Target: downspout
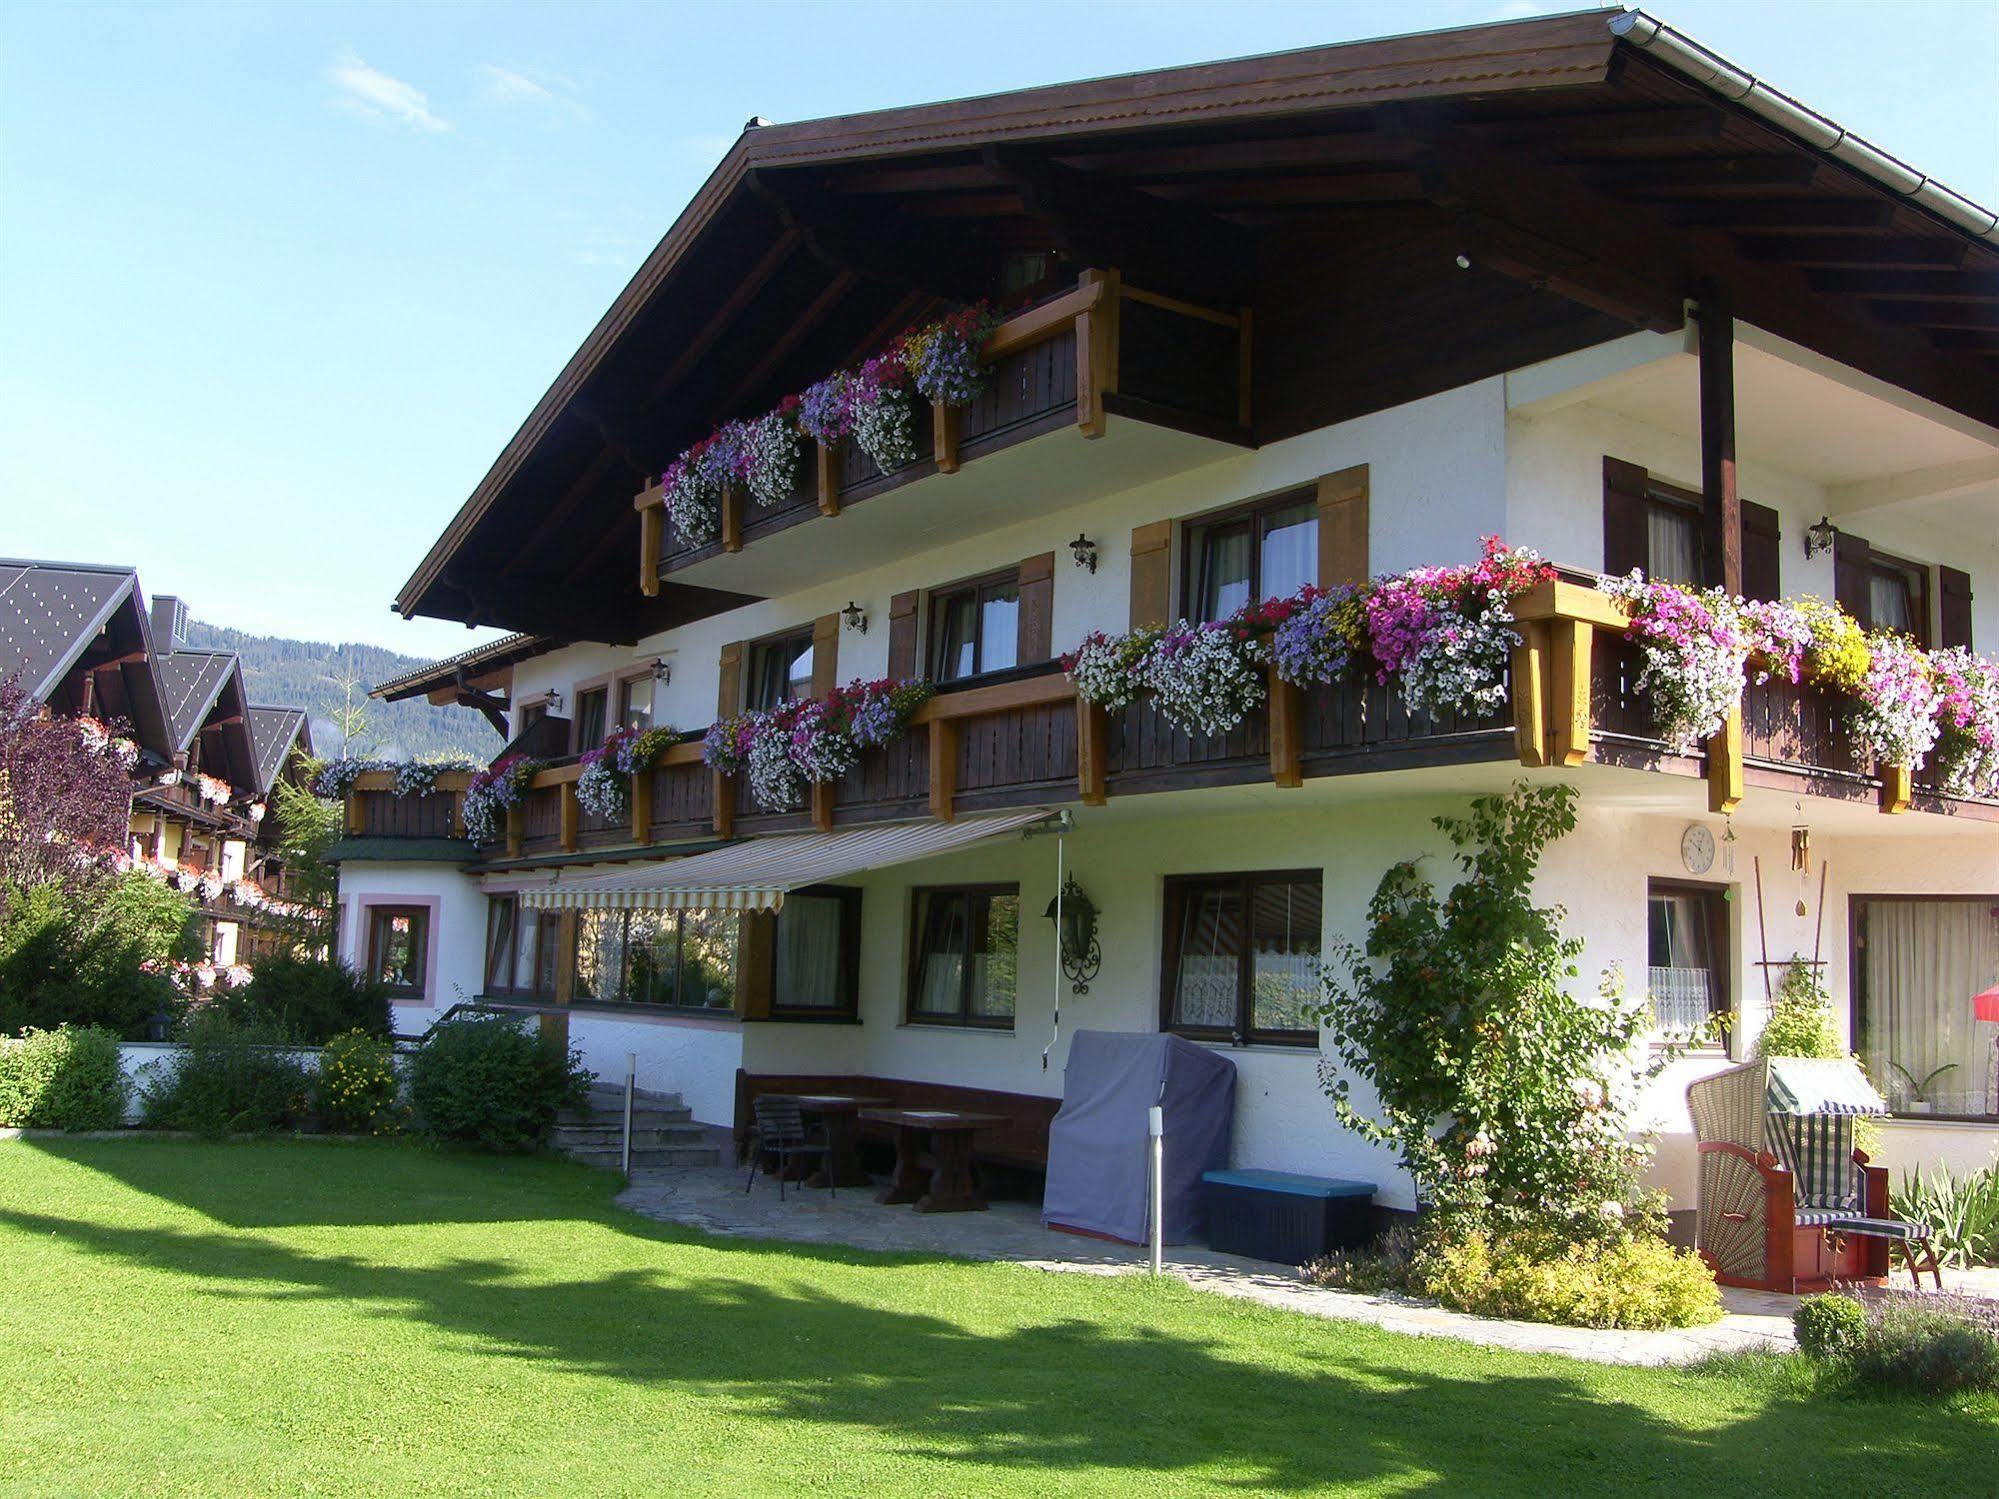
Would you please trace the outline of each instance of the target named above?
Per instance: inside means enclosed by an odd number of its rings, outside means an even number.
[[[1731,63],[1665,23],[1638,9],[1613,16],[1608,25],[1617,38],[1655,57],[1683,75],[1742,106],[1816,150],[1856,171],[1959,229],[1990,244],[1999,245],[1999,216],[1966,198]]]

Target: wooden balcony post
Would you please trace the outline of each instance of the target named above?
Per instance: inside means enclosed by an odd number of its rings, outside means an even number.
[[[565,780],[560,787],[559,820],[559,846],[564,853],[576,852],[579,845],[580,807],[576,794],[576,784],[574,780]]]
[[[521,806],[515,806],[507,811],[506,828],[507,853],[509,858],[517,858],[521,856],[525,830],[525,809]]]
[[[816,829],[822,832],[832,832],[834,823],[835,795],[835,784],[830,781],[817,781],[810,784],[810,804],[813,823]]]
[[[653,808],[654,773],[650,768],[634,774],[630,789],[631,835],[633,843],[644,844],[649,842]]]
[[[1559,615],[1550,621],[1550,687],[1553,705],[1552,763],[1567,766],[1582,764],[1588,757],[1592,728],[1591,692],[1594,626],[1589,621]]]
[[[1275,667],[1268,669],[1269,711],[1269,759],[1273,784],[1282,788],[1297,788],[1303,786],[1302,763],[1304,696],[1301,688],[1280,678]]]
[[[1103,806],[1107,799],[1107,758],[1108,714],[1100,704],[1077,698],[1079,798],[1087,806]]]
[[[365,830],[365,816],[360,794],[350,790],[345,799],[345,828],[348,836],[361,836]]]
[[[717,837],[725,839],[733,837],[736,807],[736,779],[718,772],[711,772],[712,787],[713,829]]]
[[[954,817],[955,784],[957,768],[958,724],[956,720],[939,718],[929,724],[928,758],[930,815],[941,821],[951,821]]]
[[[650,505],[640,510],[641,528],[641,553],[639,581],[642,594],[649,597],[657,596],[659,589],[658,567],[663,535],[664,505]]]
[[[937,472],[951,475],[959,470],[960,464],[958,451],[960,420],[958,410],[942,402],[932,401],[933,451]]]
[[[1076,316],[1077,402],[1077,425],[1087,439],[1101,437],[1105,429],[1104,395],[1117,391],[1118,325],[1120,274],[1117,270],[1086,270],[1080,275],[1081,286],[1097,285],[1101,291],[1094,304]]]
[[[1743,709],[1738,705],[1729,715],[1720,730],[1709,738],[1706,743],[1707,761],[1706,771],[1710,810],[1716,814],[1731,812],[1741,803],[1744,787],[1743,755],[1744,743]]]
[[[1912,768],[1905,765],[1890,765],[1879,767],[1880,782],[1880,807],[1884,813],[1892,815],[1906,813],[1912,805]]]
[[[1549,646],[1549,630],[1545,619],[1520,622],[1521,643],[1512,649],[1511,682],[1517,755],[1523,767],[1536,768],[1549,763],[1547,681]]]
[[[719,526],[720,543],[724,552],[735,553],[742,551],[743,492],[740,486],[731,484],[724,487],[719,502],[720,517]]]
[[[837,449],[822,442],[815,442],[815,468],[817,503],[820,514],[829,517],[840,514],[839,483],[840,468]]]

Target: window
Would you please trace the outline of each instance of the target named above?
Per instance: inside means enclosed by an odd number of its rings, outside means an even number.
[[[1993,1117],[1999,1114],[1999,1076],[1995,1076],[1995,1027],[1976,1018],[1971,997],[1999,981],[1999,895],[1971,897],[1855,897],[1852,904],[1853,960],[1851,964],[1854,1038],[1870,1078],[1899,1113]]]
[[[649,669],[645,674],[625,677],[618,683],[618,727],[643,731],[651,726],[653,715],[654,679]]]
[[[914,894],[908,1020],[913,1023],[962,1025],[1012,1029],[1015,1012],[1020,901],[1017,886],[918,889]]]
[[[1198,621],[1221,620],[1246,605],[1267,598],[1285,596],[1318,579],[1318,512],[1315,491],[1295,491],[1188,527],[1188,616]]]
[[[1644,569],[1646,577],[1698,587],[1703,583],[1705,562],[1704,509],[1700,495],[1654,480],[1648,483],[1645,493],[1646,557]]]
[[[1316,871],[1168,878],[1166,889],[1166,945],[1162,1018],[1165,1028],[1202,1040],[1315,1045],[1318,1027],[1312,1013],[1319,1001],[1317,971],[1322,939],[1322,878]]]
[[[1876,551],[1871,553],[1868,577],[1868,623],[1871,628],[1906,633],[1925,646],[1929,643],[1928,613],[1928,569],[1924,565],[1897,558]]]
[[[593,749],[602,744],[606,733],[606,719],[609,692],[607,685],[591,688],[578,688],[576,695],[575,746],[576,751]]]
[[[429,912],[420,907],[372,906],[368,909],[367,975],[384,984],[392,995],[400,997],[422,997],[425,993],[428,924]]]
[[[579,914],[573,993],[575,1002],[643,1004],[702,1011],[732,1011],[735,1001],[739,922],[735,912],[586,911]]]
[[[1020,599],[1018,569],[1005,574],[952,587],[933,595],[931,610],[931,674],[934,681],[954,681],[1017,666]]]
[[[769,710],[789,701],[802,700],[811,697],[814,666],[813,631],[807,628],[753,644],[749,653],[746,703],[751,710]]]
[[[1648,888],[1648,986],[1656,1027],[1662,1032],[1687,1034],[1706,1025],[1712,1016],[1730,1012],[1726,903],[1722,887],[1652,882]]]
[[[554,997],[560,917],[556,912],[535,910],[522,906],[517,896],[489,897],[485,990],[489,994],[547,998]]]
[[[854,1017],[857,1013],[860,890],[821,886],[789,893],[775,919],[772,962],[771,1009],[773,1016],[804,1018]]]

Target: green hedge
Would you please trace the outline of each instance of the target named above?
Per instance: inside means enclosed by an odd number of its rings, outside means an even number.
[[[117,1129],[123,1122],[131,1086],[120,1064],[118,1038],[106,1029],[63,1025],[53,1030],[27,1030],[19,1039],[0,1039],[0,1127],[88,1130]]]
[[[270,1030],[302,1044],[319,1045],[335,1037],[357,1031],[385,1039],[391,1032],[391,1006],[385,987],[337,961],[282,955],[252,959],[250,983],[218,996],[215,1005],[240,1023]]]
[[[189,1017],[178,1036],[183,1049],[158,1065],[146,1084],[141,1101],[142,1122],[149,1127],[214,1134],[272,1131],[303,1126],[309,1118],[313,1078],[290,1037],[270,1027],[245,1024],[226,1012],[206,1008]]]
[[[511,1016],[460,1019],[439,1027],[415,1054],[410,1073],[411,1096],[422,1128],[440,1138],[476,1144],[495,1151],[531,1150],[546,1137],[560,1109],[581,1104],[591,1075],[581,1067],[579,1054],[550,1047]]]

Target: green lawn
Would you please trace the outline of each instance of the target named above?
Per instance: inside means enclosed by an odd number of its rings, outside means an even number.
[[[1999,1405],[1809,1398],[1783,1367],[1751,1365],[1726,1374],[1621,1370],[1508,1354],[1279,1313],[1166,1284],[709,1239],[613,1209],[611,1178],[557,1161],[472,1158],[395,1143],[0,1142],[0,1489],[42,1493],[434,1492],[911,1494],[1292,1492],[1497,1494],[1632,1490],[1678,1494],[1992,1494]]]

